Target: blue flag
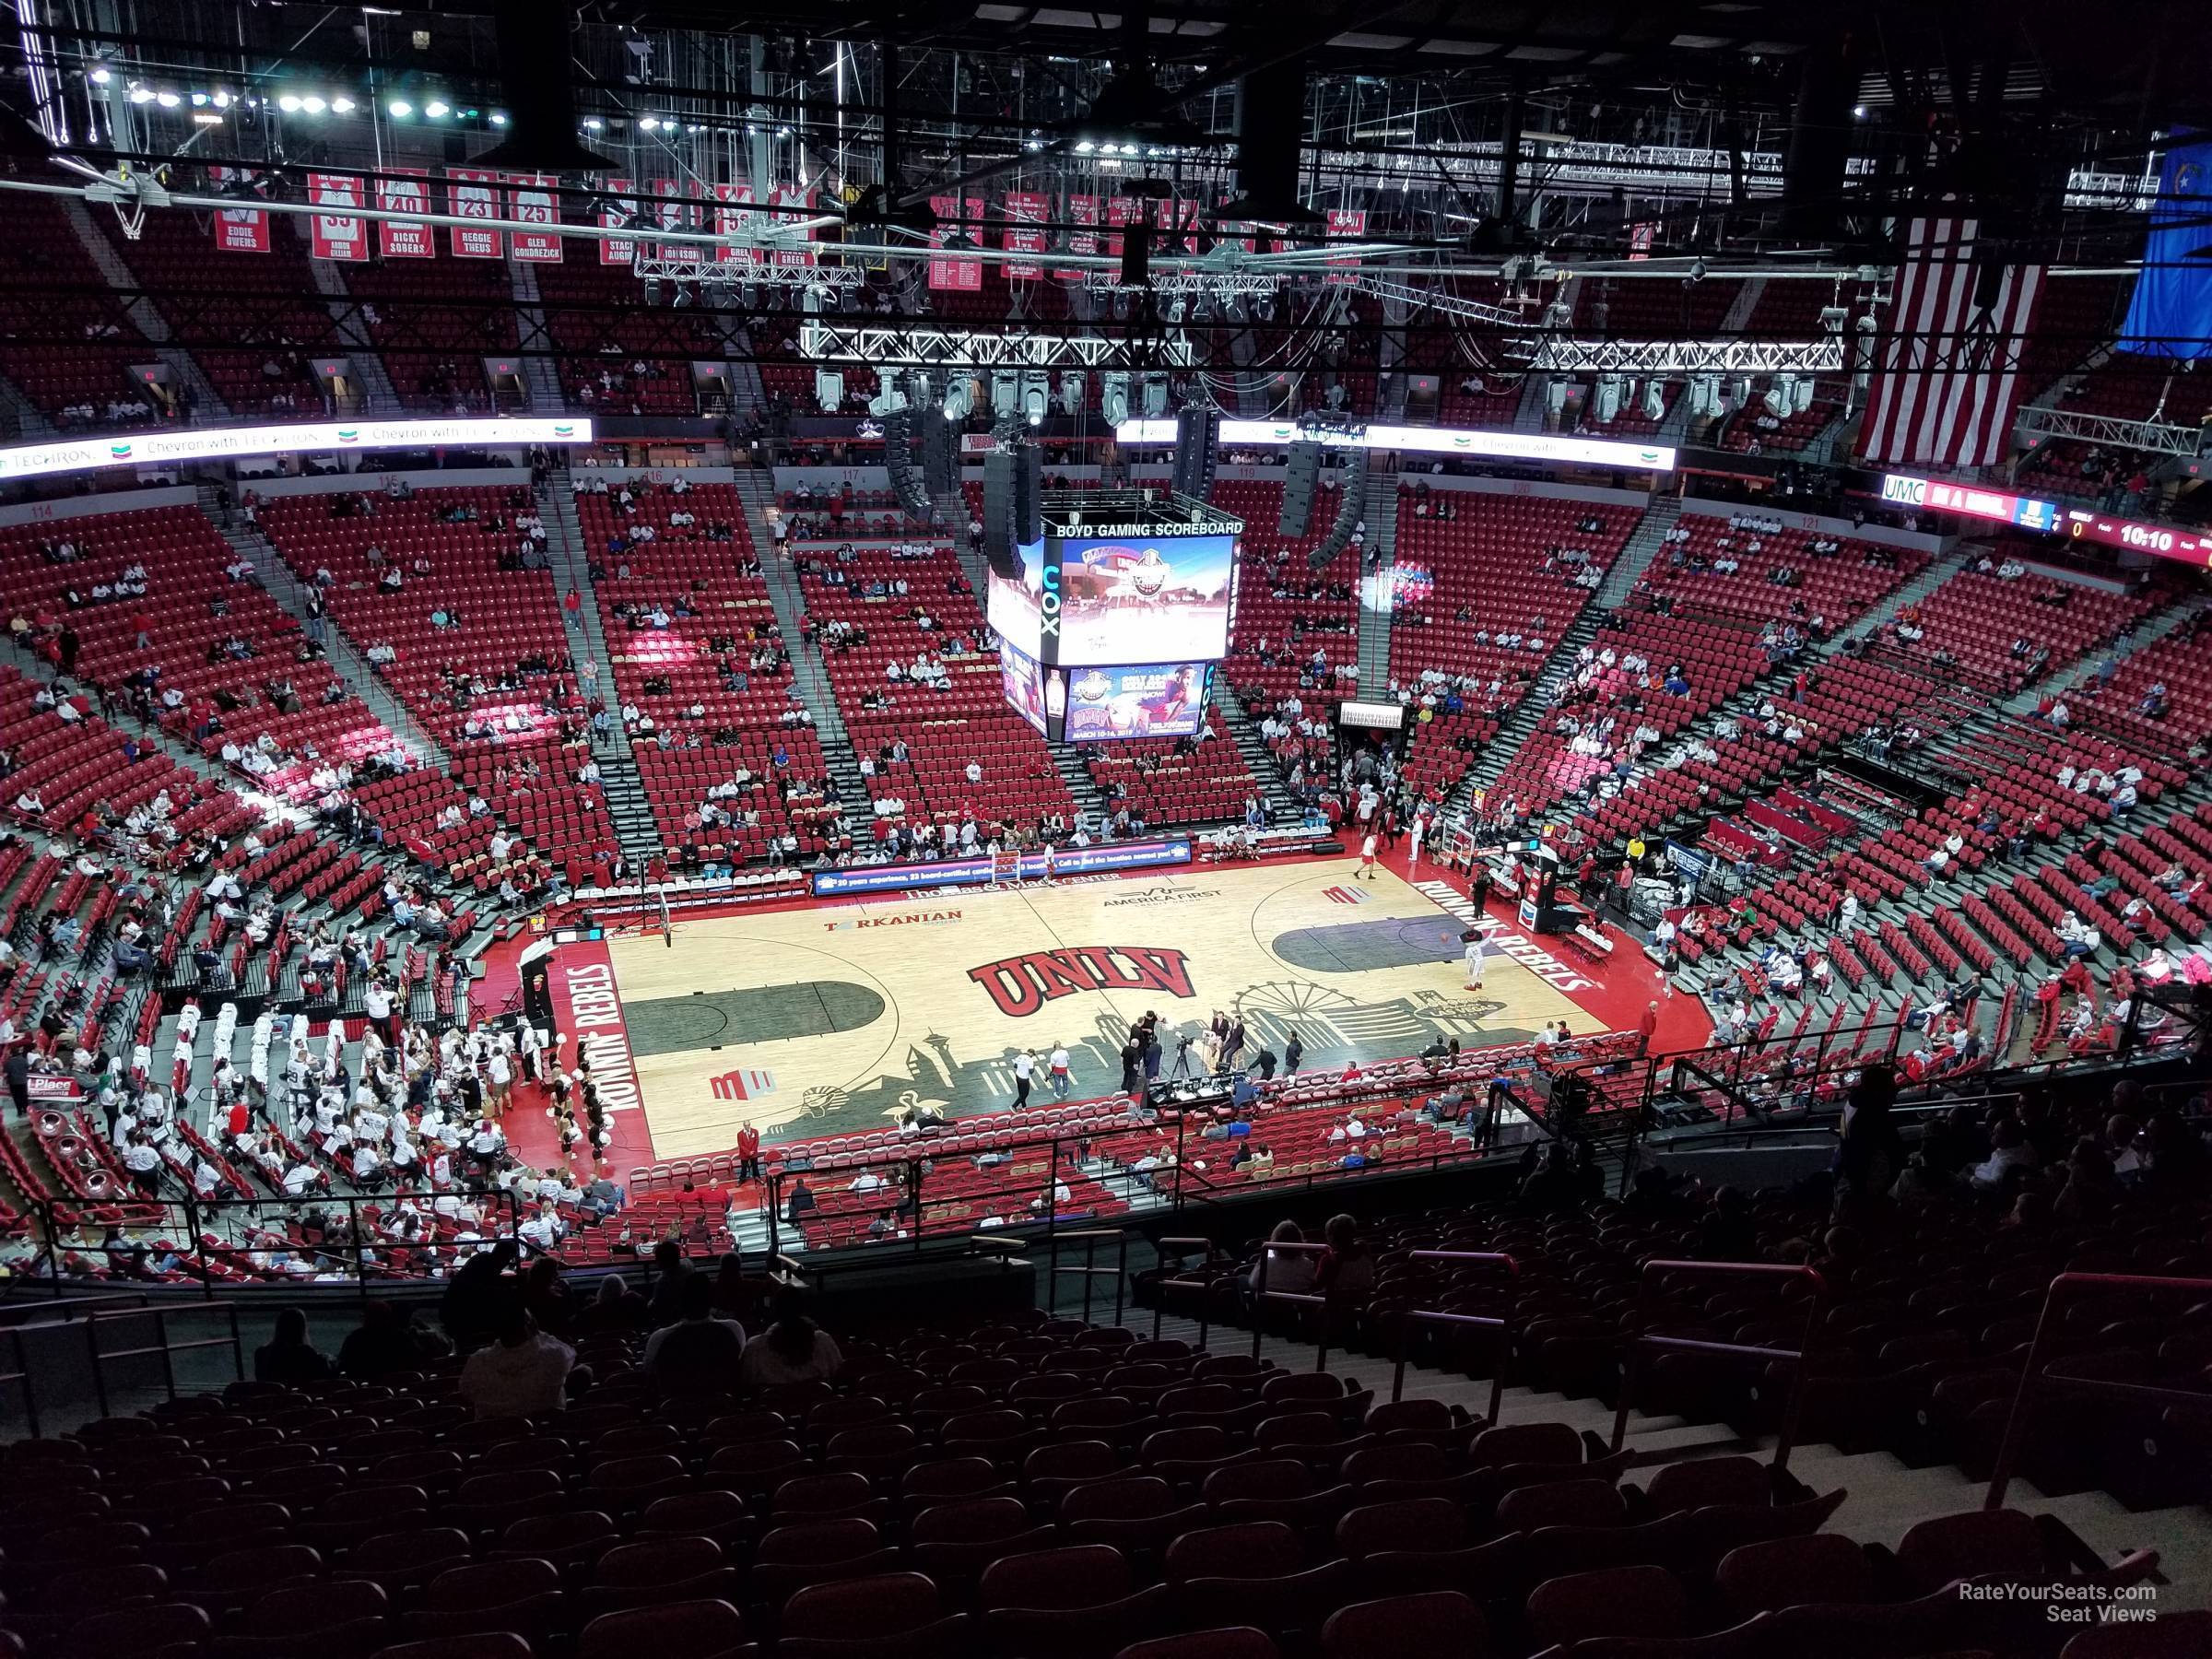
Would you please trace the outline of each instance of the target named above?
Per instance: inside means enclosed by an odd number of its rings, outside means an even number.
[[[2152,207],[2144,261],[2116,347],[2136,354],[2190,360],[2212,357],[2212,135],[2177,129],[2173,147],[2164,158],[2159,194]]]

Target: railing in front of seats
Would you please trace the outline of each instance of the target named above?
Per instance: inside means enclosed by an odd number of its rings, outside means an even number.
[[[1058,1308],[1056,1290],[1058,1277],[1065,1276],[1079,1277],[1083,1282],[1082,1316],[1087,1324],[1091,1316],[1094,1279],[1111,1276],[1115,1281],[1114,1324],[1122,1324],[1125,1309],[1128,1232],[1115,1228],[1075,1230],[1053,1230],[1050,1236],[1046,1275],[1045,1306],[1056,1314]],[[1083,1245],[1083,1263],[1079,1265],[1062,1265],[1060,1259],[1062,1245],[1079,1242]],[[1103,1241],[1112,1241],[1115,1247],[1115,1264],[1110,1267],[1096,1265],[1097,1246]]]
[[[2106,1379],[2044,1375],[2041,1369],[2062,1305],[2073,1291],[2083,1289],[2175,1290],[2200,1294],[2212,1292],[2212,1278],[2068,1272],[2056,1275],[2048,1288],[1997,1453],[1983,1506],[1986,1511],[2002,1508],[2025,1433],[2030,1403],[2037,1394],[2053,1393],[2147,1405],[2180,1406],[2205,1412],[2212,1402],[2204,1392]]]
[[[1401,1400],[1407,1364],[1411,1325],[1428,1324],[1465,1330],[1484,1330],[1496,1333],[1498,1338],[1488,1420],[1493,1425],[1498,1423],[1507,1375],[1518,1329],[1517,1322],[1498,1316],[1457,1313],[1440,1310],[1409,1310],[1399,1316],[1401,1321],[1394,1347],[1394,1365],[1391,1400],[1394,1404]],[[1518,1261],[1507,1253],[1418,1250],[1410,1253],[1410,1260],[1502,1264],[1511,1277],[1519,1277]]]
[[[1199,1292],[1198,1348],[1206,1348],[1211,1322],[1206,1295],[1215,1280],[1163,1277],[1171,1252],[1179,1262],[1193,1251],[1203,1251],[1207,1265],[1218,1259],[1213,1241],[1203,1237],[1162,1237],[1155,1240],[1156,1271],[1162,1276],[1155,1283],[1156,1298],[1152,1335],[1155,1340],[1160,1338],[1167,1292],[1171,1289],[1194,1289]]]
[[[1778,1433],[1771,1467],[1777,1474],[1785,1471],[1796,1433],[1805,1389],[1805,1362],[1827,1300],[1827,1282],[1816,1269],[1800,1265],[1651,1259],[1641,1265],[1635,1314],[1637,1328],[1625,1341],[1621,1387],[1611,1443],[1612,1452],[1621,1452],[1647,1354],[1688,1353],[1790,1364],[1794,1377]],[[1771,1348],[1754,1345],[1651,1335],[1642,1329],[1644,1312],[1654,1276],[1664,1273],[1697,1274],[1703,1277],[1786,1278],[1811,1284],[1805,1335],[1796,1350]]]

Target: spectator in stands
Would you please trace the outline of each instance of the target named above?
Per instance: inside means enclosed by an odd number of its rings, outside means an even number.
[[[1865,1067],[1848,1097],[1835,1172],[1835,1207],[1838,1215],[1867,1216],[1884,1202],[1904,1161],[1902,1142],[1891,1116],[1896,1096],[1895,1075],[1888,1065],[1877,1064]]]
[[[337,1356],[337,1371],[357,1382],[371,1382],[391,1374],[421,1371],[427,1364],[451,1353],[451,1344],[418,1322],[410,1310],[382,1297],[364,1305],[361,1324],[346,1337]]]
[[[589,1383],[589,1372],[577,1369],[573,1348],[537,1329],[518,1296],[505,1296],[494,1330],[495,1341],[473,1354],[462,1370],[457,1392],[463,1401],[472,1406],[477,1420],[540,1417],[565,1409],[572,1387]]]
[[[1319,1257],[1313,1273],[1316,1290],[1327,1299],[1331,1316],[1341,1319],[1347,1311],[1358,1305],[1373,1288],[1376,1268],[1373,1253],[1359,1236],[1356,1218],[1341,1213],[1325,1223],[1324,1237],[1327,1248]]]
[[[334,1374],[331,1360],[310,1344],[306,1312],[299,1307],[286,1307],[277,1312],[271,1341],[255,1349],[254,1372],[255,1381],[296,1385],[326,1380]]]
[[[776,1294],[773,1321],[767,1331],[747,1342],[737,1373],[739,1385],[750,1388],[768,1388],[811,1381],[833,1380],[841,1365],[841,1354],[835,1341],[807,1316],[802,1293],[786,1286]]]
[[[1989,1157],[1973,1170],[1971,1180],[1975,1190],[1985,1193],[2004,1193],[2014,1184],[2016,1171],[2028,1175],[2041,1167],[2041,1158],[2018,1120],[2008,1115],[1996,1120],[1991,1130],[1992,1151]]]
[[[678,1299],[680,1317],[677,1323],[662,1326],[648,1339],[641,1363],[664,1395],[687,1395],[725,1392],[737,1374],[746,1346],[746,1332],[735,1317],[718,1312],[714,1305],[715,1285],[704,1274],[695,1273],[684,1279]]]
[[[1280,1245],[1302,1245],[1305,1241],[1297,1221],[1287,1218],[1278,1222],[1269,1233],[1268,1242],[1247,1275],[1243,1299],[1248,1311],[1255,1308],[1264,1285],[1265,1292],[1305,1295],[1314,1291],[1317,1253],[1302,1249],[1292,1250],[1274,1248]]]

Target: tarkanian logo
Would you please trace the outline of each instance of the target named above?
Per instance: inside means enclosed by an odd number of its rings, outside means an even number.
[[[744,1100],[759,1099],[774,1092],[776,1086],[772,1072],[757,1069],[738,1069],[712,1077],[711,1085],[712,1097],[718,1100]]]
[[[851,920],[825,922],[825,931],[849,931],[912,925],[953,923],[961,920],[962,912],[958,908],[901,913],[874,917],[865,916]]]
[[[1015,1019],[1036,1014],[1049,1002],[1072,994],[1122,990],[1153,992],[1185,999],[1194,996],[1185,953],[1172,948],[1131,947],[1078,947],[1022,954],[970,970],[968,977],[986,992],[1001,1013]]]
[[[1323,889],[1323,896],[1333,902],[1343,904],[1358,904],[1365,902],[1369,894],[1341,886],[1334,886]]]
[[[110,444],[110,454],[114,461],[124,461],[132,457],[133,446],[129,441]]]

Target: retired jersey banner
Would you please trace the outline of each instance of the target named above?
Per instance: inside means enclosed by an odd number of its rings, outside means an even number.
[[[778,224],[795,225],[801,217],[813,213],[813,192],[801,187],[776,187],[772,194],[773,205],[787,211],[778,217]],[[811,267],[818,263],[818,253],[814,245],[815,232],[809,230],[804,233],[806,241],[779,250],[775,257],[778,265],[786,268]]]
[[[1183,232],[1182,244],[1184,252],[1196,253],[1199,250],[1198,224],[1202,205],[1195,200],[1179,200],[1176,204],[1175,226]]]
[[[662,179],[654,182],[653,191],[654,197],[654,224],[662,230],[685,230],[689,229],[689,205],[680,200],[681,187],[677,180]],[[699,249],[685,243],[663,243],[658,245],[660,257],[666,259],[683,259],[703,257]]]
[[[1366,210],[1332,208],[1326,212],[1326,234],[1331,241],[1348,239],[1357,240],[1365,236]],[[1357,256],[1331,257],[1325,263],[1332,267],[1354,267],[1359,263]],[[1355,280],[1350,276],[1335,274],[1324,275],[1324,283],[1342,285]]]
[[[549,175],[509,176],[511,218],[526,223],[556,227],[560,223],[559,201]],[[562,240],[557,233],[516,230],[512,235],[512,255],[516,260],[535,263],[560,263],[563,257]]]
[[[214,216],[213,235],[218,251],[267,253],[271,249],[268,212],[259,207],[239,206],[219,208]],[[210,181],[218,190],[253,183],[256,175],[248,171],[224,167],[210,167],[207,171]]]
[[[394,170],[394,176],[381,177],[376,183],[376,203],[381,211],[394,213],[428,213],[429,209],[426,172],[419,170]],[[387,219],[379,221],[380,246],[383,258],[429,258],[436,254],[433,227],[419,220]]]
[[[1066,253],[1077,255],[1096,255],[1099,246],[1099,239],[1094,229],[1088,229],[1083,227],[1096,227],[1100,222],[1100,198],[1094,194],[1070,194],[1066,200],[1067,218],[1074,229],[1066,236]],[[1086,273],[1080,268],[1060,268],[1053,271],[1054,277],[1065,280],[1079,280]]]
[[[448,211],[453,218],[493,221],[501,216],[498,174],[476,170],[447,169]],[[452,227],[451,253],[457,258],[497,259],[503,257],[504,237],[500,229],[458,226]]]
[[[762,217],[754,209],[754,193],[750,183],[718,183],[713,189],[718,205],[715,210],[715,233],[723,238],[748,238],[758,234]],[[756,246],[735,245],[726,242],[715,252],[721,264],[757,265],[762,262],[762,250]]]
[[[323,209],[356,209],[363,206],[361,180],[357,176],[314,172],[308,176],[309,200],[319,210],[311,216],[312,254],[323,260],[357,262],[367,258],[366,220],[355,214]]]
[[[627,229],[639,219],[639,204],[634,194],[634,182],[628,179],[609,179],[606,184],[606,194],[600,201],[596,220],[600,227],[610,229]],[[599,263],[604,265],[629,265],[637,255],[638,242],[632,238],[608,238],[599,241]]]
[[[959,198],[949,196],[932,196],[930,204],[938,222],[932,235],[932,248],[942,249],[949,236],[956,231],[965,240],[973,243],[979,235],[985,204],[979,198]],[[952,255],[934,252],[928,265],[928,287],[934,290],[979,291],[982,285],[982,261],[960,256],[956,251]]]
[[[1042,228],[1048,216],[1048,199],[1041,193],[1008,192],[1004,200],[1010,223],[1005,232],[1004,246],[1011,253],[1041,254],[1047,251],[1046,232]],[[1034,280],[1042,276],[1044,268],[1039,259],[1028,258],[1008,261],[1005,270],[1009,280]]]

